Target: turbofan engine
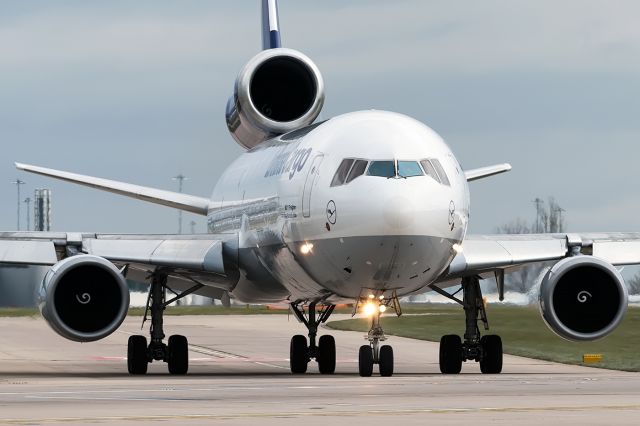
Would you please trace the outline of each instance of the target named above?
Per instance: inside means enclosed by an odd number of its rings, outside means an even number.
[[[245,66],[236,79],[234,91],[227,104],[226,113],[227,126],[234,139],[244,148],[249,149],[270,138],[311,124],[318,116],[322,108],[324,100],[324,85],[320,72],[314,63],[305,55],[295,50],[283,48],[276,48],[262,51],[252,58]]]
[[[552,267],[542,279],[540,291],[540,305],[543,318],[551,330],[563,338],[574,341],[592,341],[608,335],[619,325],[627,309],[628,293],[622,277],[616,268],[604,260],[591,256],[577,256],[563,259]]]
[[[119,270],[110,262],[103,258],[91,255],[75,255],[67,258],[55,264],[46,274],[37,296],[41,313],[51,327],[61,336],[74,341],[87,342],[101,339],[113,333],[120,325],[126,316],[129,305],[129,290],[125,279]]]

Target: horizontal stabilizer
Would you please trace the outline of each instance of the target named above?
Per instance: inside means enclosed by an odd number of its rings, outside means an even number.
[[[464,172],[466,178],[468,182],[492,176],[498,174],[510,171],[512,168],[510,164],[504,163],[505,164],[500,164],[484,167],[469,170]]]
[[[121,182],[95,177],[83,175],[41,167],[19,163],[15,163],[16,168],[29,172],[70,182],[145,201],[170,207],[206,216],[208,212],[209,203],[209,199],[185,194],[168,191]]]

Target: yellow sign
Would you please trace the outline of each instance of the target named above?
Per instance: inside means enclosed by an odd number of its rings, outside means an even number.
[[[584,354],[583,357],[583,362],[586,363],[600,362],[603,358],[602,354]]]

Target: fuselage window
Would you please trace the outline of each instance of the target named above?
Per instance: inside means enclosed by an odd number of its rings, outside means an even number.
[[[377,176],[390,178],[395,177],[396,173],[394,161],[372,161],[369,166],[367,173],[367,175],[373,176]]]
[[[421,176],[424,174],[418,162],[414,161],[397,161],[398,173],[398,177],[405,177]]]
[[[423,160],[419,163],[421,163],[427,175],[431,177],[439,183],[442,183],[434,167],[430,161],[428,160]]]
[[[431,161],[439,176],[442,183],[445,185],[449,186],[450,184],[449,180],[441,164],[438,159],[431,159]]]
[[[341,163],[336,172],[333,178],[330,187],[337,186],[344,184],[350,169],[355,159],[344,159]]]
[[[368,162],[369,161],[363,160],[356,160],[352,167],[350,172],[349,173],[345,183],[349,183],[353,180],[359,176],[363,175],[366,169]]]

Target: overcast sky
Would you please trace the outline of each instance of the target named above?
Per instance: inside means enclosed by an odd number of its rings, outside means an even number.
[[[324,118],[359,109],[385,109],[403,113],[425,122],[445,138],[466,169],[507,161],[515,167],[509,174],[471,183],[472,205],[471,232],[491,232],[498,226],[518,217],[533,221],[533,198],[554,196],[565,210],[569,231],[640,230],[640,25],[640,3],[633,1],[403,1],[279,1],[283,45],[303,51],[315,61],[324,76],[327,89]],[[172,190],[178,189],[171,177],[183,172],[188,177],[183,190],[194,195],[209,196],[220,173],[241,151],[225,129],[224,108],[239,69],[261,48],[258,1],[42,1],[0,2],[0,230],[16,229],[16,177],[26,181],[21,198],[33,195],[34,188],[45,187],[53,190],[53,230],[66,231],[134,232],[177,232],[177,211],[16,171],[12,162],[18,161]],[[194,219],[197,232],[205,232],[205,219],[185,213],[185,230]]]

